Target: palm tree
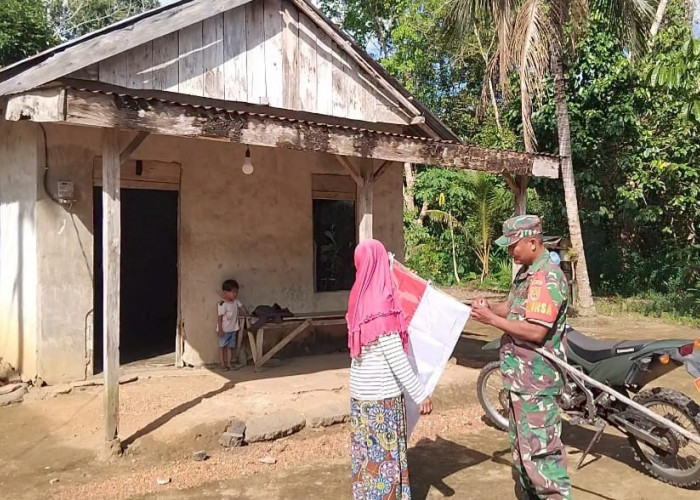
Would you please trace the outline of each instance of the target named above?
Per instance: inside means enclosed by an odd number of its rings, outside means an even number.
[[[469,195],[466,209],[469,215],[462,223],[454,217],[451,212],[439,209],[427,210],[427,215],[437,221],[447,224],[450,230],[452,245],[453,269],[456,281],[460,282],[456,257],[456,244],[454,234],[455,228],[463,231],[469,245],[474,252],[481,265],[481,282],[483,282],[490,273],[490,266],[491,250],[494,239],[494,229],[504,214],[511,210],[511,201],[506,190],[497,186],[493,181],[490,175],[483,172],[475,172],[470,175],[469,182]],[[439,206],[443,207],[445,203],[443,194],[441,194]]]
[[[570,127],[563,56],[566,44],[575,42],[578,34],[587,23],[589,0],[447,0],[445,20],[450,33],[461,38],[476,24],[487,23],[495,26],[498,44],[493,63],[489,65],[494,74],[498,70],[500,84],[504,92],[509,70],[514,69],[519,73],[524,146],[527,152],[535,152],[536,142],[531,118],[533,100],[541,96],[549,73],[553,79],[563,184],[568,222],[573,249],[577,257],[578,309],[581,315],[595,315],[595,306],[593,301],[581,230],[572,159]],[[643,49],[654,11],[649,0],[598,0],[594,5],[599,9],[605,9],[631,52]],[[571,39],[565,39],[564,29],[571,25]]]

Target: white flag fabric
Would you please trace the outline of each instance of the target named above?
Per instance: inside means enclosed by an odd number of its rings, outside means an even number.
[[[433,393],[469,317],[472,309],[445,293],[437,289],[417,276],[398,262],[392,260],[392,275],[400,297],[401,304],[408,321],[409,345],[409,361],[420,382],[424,385],[429,394]],[[414,401],[406,393],[407,429],[409,438],[419,418],[419,402]]]

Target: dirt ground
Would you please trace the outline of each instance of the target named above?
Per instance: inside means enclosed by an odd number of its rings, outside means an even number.
[[[250,369],[224,373],[201,370],[152,369],[134,368],[140,380],[121,387],[121,436],[129,446],[124,457],[110,461],[96,459],[102,447],[102,389],[94,386],[51,398],[49,390],[33,391],[25,403],[0,410],[0,490],[3,498],[23,499],[134,498],[191,499],[350,499],[347,427],[339,426],[320,431],[308,430],[280,441],[224,451],[216,443],[216,437],[230,417],[248,418],[282,408],[305,409],[325,402],[347,400],[347,359],[346,355],[299,358],[256,375]],[[414,435],[409,457],[414,497],[420,500],[446,497],[480,499],[513,499],[507,436],[483,424],[474,388],[479,369],[492,355],[479,349],[498,333],[470,322],[455,352],[456,363],[449,366],[435,395],[436,414],[422,420]],[[683,490],[660,483],[636,470],[625,438],[608,432],[581,471],[572,471],[575,499],[597,499],[698,498],[698,491]],[[580,330],[601,338],[699,338],[700,329],[673,325],[645,319],[615,317],[584,323],[573,321]],[[688,375],[680,368],[657,383],[683,391],[700,403],[700,396]],[[574,463],[593,432],[581,428],[565,428],[565,440]],[[206,449],[212,457],[202,463],[191,460],[192,451]],[[277,460],[273,466],[259,462],[265,456]],[[170,479],[167,485],[158,485],[158,479]]]

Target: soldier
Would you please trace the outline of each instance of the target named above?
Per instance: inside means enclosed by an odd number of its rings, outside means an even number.
[[[521,499],[571,499],[571,485],[566,466],[566,453],[561,438],[561,418],[556,399],[563,386],[563,375],[547,359],[524,345],[524,341],[543,347],[565,361],[564,336],[568,297],[566,280],[560,268],[553,263],[543,244],[541,222],[537,216],[525,215],[508,219],[503,225],[503,234],[495,243],[507,248],[515,263],[522,266],[514,280],[507,302],[490,304],[482,298],[474,300],[472,315],[473,319],[504,331],[501,341],[500,358],[504,386],[509,398],[509,434],[513,459],[516,494]]]

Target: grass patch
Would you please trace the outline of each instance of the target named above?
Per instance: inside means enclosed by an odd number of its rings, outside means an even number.
[[[657,318],[678,323],[691,325],[700,326],[700,304],[697,297],[692,294],[664,294],[651,292],[639,296],[627,297],[616,296],[596,298],[597,311],[602,314],[609,315],[631,314],[640,316]]]

